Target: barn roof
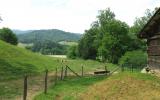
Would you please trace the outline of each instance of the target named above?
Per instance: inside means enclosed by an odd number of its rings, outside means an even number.
[[[138,36],[140,38],[145,38],[153,36],[154,34],[153,30],[156,28],[154,27],[160,24],[160,7],[156,12],[150,19],[147,23],[142,29],[139,33]]]

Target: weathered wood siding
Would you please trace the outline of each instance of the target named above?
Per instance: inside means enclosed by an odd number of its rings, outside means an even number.
[[[160,69],[160,35],[159,34],[155,34],[155,36],[154,36],[149,39],[148,40],[148,51],[147,49],[148,55],[148,63],[151,68],[156,69]]]

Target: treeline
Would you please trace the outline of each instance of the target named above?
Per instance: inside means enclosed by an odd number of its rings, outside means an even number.
[[[26,48],[34,52],[38,52],[45,55],[62,55],[66,54],[67,50],[67,46],[66,45],[62,45],[52,41],[36,41],[32,44],[34,45],[28,46],[26,46]]]
[[[146,10],[145,14],[143,17],[137,18],[136,19],[133,26],[130,27],[127,23],[121,21],[115,18],[115,14],[108,8],[107,9],[99,11],[99,13],[97,17],[97,21],[93,22],[91,25],[90,29],[86,30],[83,36],[80,40],[78,46],[71,47],[69,52],[68,53],[68,57],[73,58],[79,57],[85,59],[93,59],[117,64],[122,56],[126,59],[125,54],[126,56],[131,55],[132,51],[134,55],[146,57],[144,59],[145,61],[143,62],[146,62],[147,56],[142,56],[147,54],[145,54],[138,53],[142,51],[144,53],[145,53],[146,49],[146,41],[141,39],[137,38],[137,34],[147,22],[149,18],[150,19],[154,12],[149,11],[151,10]],[[138,57],[136,57],[135,58],[138,62]]]

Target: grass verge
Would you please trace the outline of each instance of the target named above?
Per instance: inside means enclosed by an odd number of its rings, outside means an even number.
[[[63,81],[59,81],[57,84],[57,85],[50,87],[50,89],[49,89],[47,94],[46,95],[43,93],[40,94],[36,96],[34,100],[58,100],[56,99],[65,100],[77,100],[75,99],[79,98],[79,93],[81,93],[85,91],[86,91],[87,87],[96,83],[97,82],[101,81],[107,77],[105,76],[98,76],[100,77],[96,76],[98,77],[87,77],[77,78],[67,79]]]

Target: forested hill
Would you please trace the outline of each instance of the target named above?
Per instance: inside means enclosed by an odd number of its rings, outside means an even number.
[[[47,40],[56,42],[63,41],[78,41],[81,37],[83,35],[76,33],[72,33],[59,30],[55,29],[49,29],[47,30],[37,30],[29,31],[23,34],[17,34],[17,35],[19,42],[26,43],[32,43],[36,41],[45,41]],[[16,31],[15,32],[16,34]]]

